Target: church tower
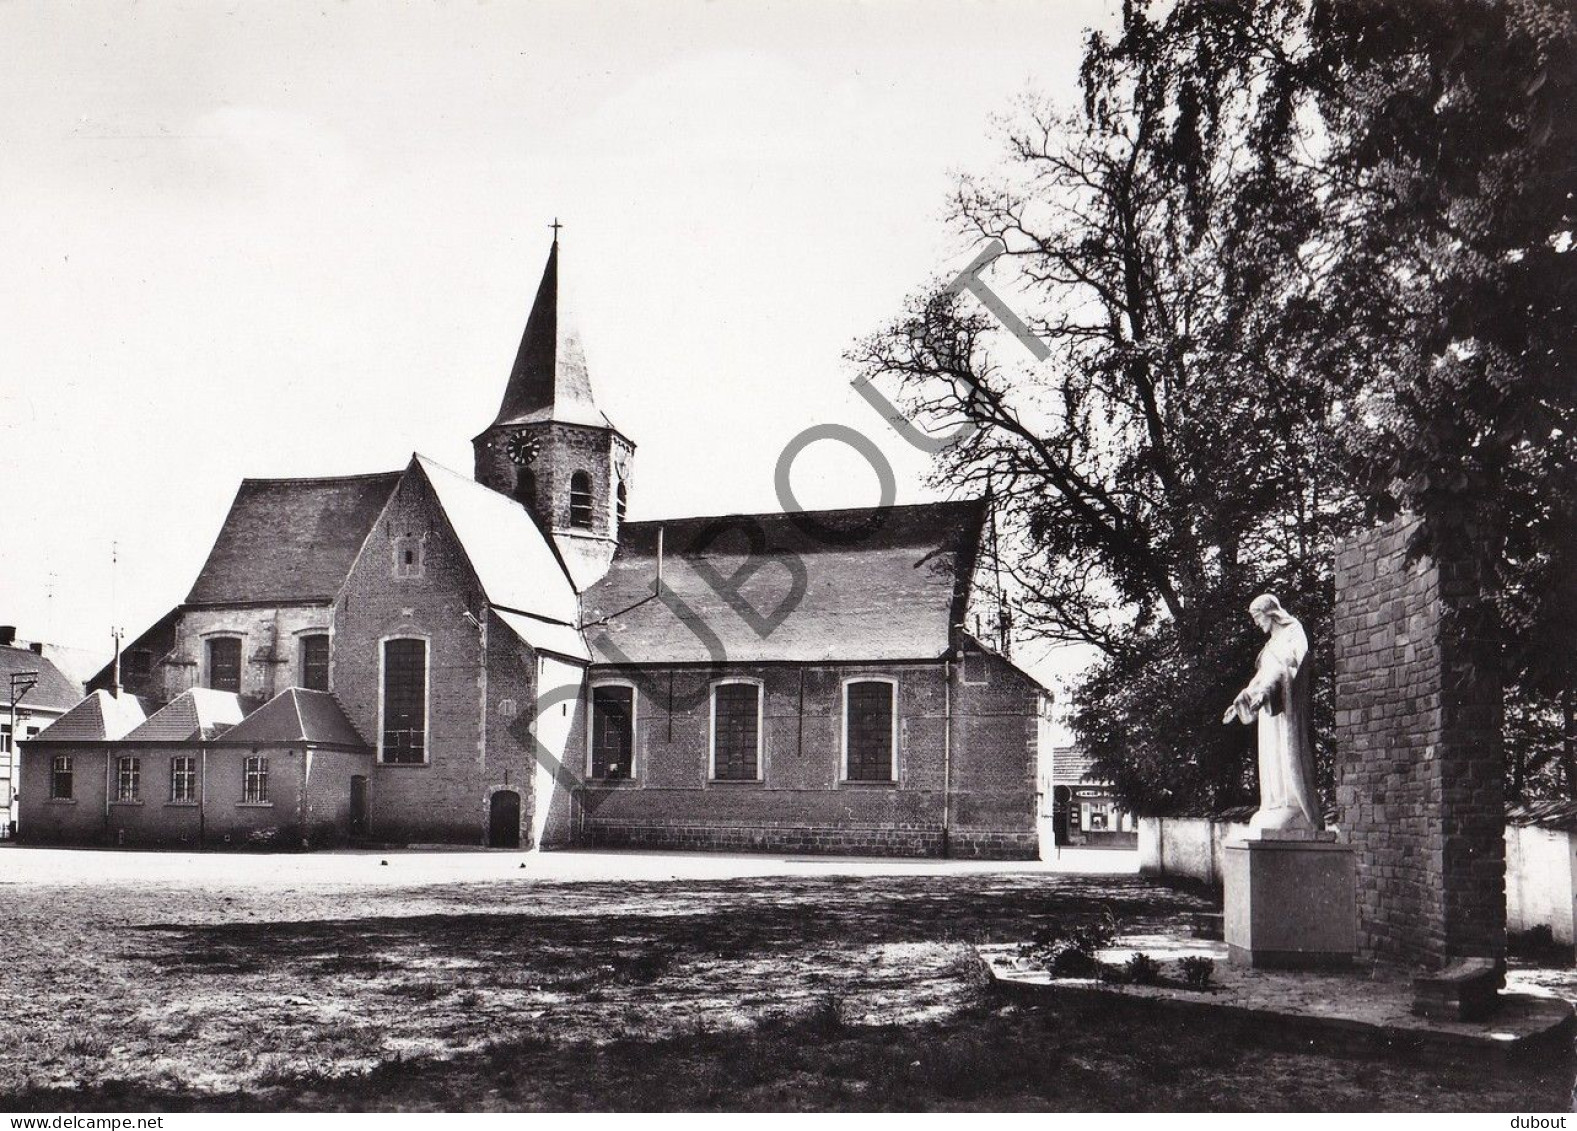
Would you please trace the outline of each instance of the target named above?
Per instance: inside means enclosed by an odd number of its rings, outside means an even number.
[[[554,541],[578,590],[583,591],[607,572],[617,545],[627,497],[634,444],[619,432],[594,403],[583,347],[560,298],[559,245],[555,224],[555,237],[495,421],[473,441],[476,481],[516,499],[531,510]]]

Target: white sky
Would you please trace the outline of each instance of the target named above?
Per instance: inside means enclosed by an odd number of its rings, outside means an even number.
[[[971,258],[940,218],[954,171],[991,169],[1001,152],[991,121],[1028,90],[1073,98],[1084,27],[1113,23],[1113,0],[976,3],[408,3],[68,3],[39,0],[0,4],[0,403],[0,623],[17,623],[21,636],[107,651],[112,613],[134,635],[186,595],[241,478],[328,475],[400,469],[414,449],[469,475],[471,439],[495,413],[550,240],[549,221],[563,219],[562,262],[602,408],[637,443],[632,518],[778,509],[771,478],[778,453],[805,426],[837,421],[866,431],[897,469],[899,503],[923,500],[924,461],[851,390],[843,351],[899,313],[906,296]],[[874,504],[874,476],[848,449],[822,442],[799,457],[793,484],[806,507]]]

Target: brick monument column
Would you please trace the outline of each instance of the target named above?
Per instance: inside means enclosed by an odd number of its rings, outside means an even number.
[[[1501,739],[1501,689],[1493,674],[1475,670],[1449,630],[1447,608],[1477,599],[1479,583],[1471,568],[1459,562],[1407,561],[1407,544],[1418,520],[1404,517],[1360,535],[1339,550],[1336,563],[1335,646],[1338,827],[1342,840],[1356,848],[1358,872],[1358,946],[1360,955],[1439,970],[1463,959],[1484,959],[1503,970],[1505,942],[1503,749]]]

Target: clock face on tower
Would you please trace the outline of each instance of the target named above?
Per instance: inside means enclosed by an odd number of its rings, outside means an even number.
[[[508,438],[505,444],[505,451],[510,460],[517,465],[524,466],[533,463],[539,453],[539,444],[537,439],[517,433]]]

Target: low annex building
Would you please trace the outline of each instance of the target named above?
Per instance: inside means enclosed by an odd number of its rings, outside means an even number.
[[[554,241],[497,417],[474,441],[474,479],[416,454],[402,471],[337,479],[245,480],[186,601],[126,647],[123,662],[98,673],[89,699],[23,747],[20,836],[37,842],[295,847],[363,841],[556,847],[575,845],[1035,858],[1044,688],[965,629],[991,602],[974,581],[988,510],[982,499],[843,511],[627,521],[635,447],[595,405],[582,346],[560,306],[558,241]]]

